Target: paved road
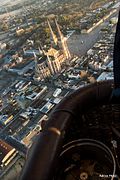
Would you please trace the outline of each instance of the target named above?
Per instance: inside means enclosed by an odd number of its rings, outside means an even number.
[[[116,13],[115,13],[108,18],[105,22],[101,24],[90,33],[88,34],[82,34],[78,35],[74,34],[69,38],[67,42],[68,44],[69,49],[72,54],[75,54],[79,56],[85,55],[88,50],[92,48],[95,43],[101,38],[100,30],[104,27],[106,27],[109,23],[109,21],[111,17],[115,17],[116,16],[118,12]],[[84,43],[82,44],[81,42],[83,41]]]

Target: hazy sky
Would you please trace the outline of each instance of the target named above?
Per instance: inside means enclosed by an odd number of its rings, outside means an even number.
[[[16,3],[24,0],[0,0],[0,4],[5,4],[10,2],[11,3],[17,4]],[[29,1],[30,0],[28,0],[28,1]]]

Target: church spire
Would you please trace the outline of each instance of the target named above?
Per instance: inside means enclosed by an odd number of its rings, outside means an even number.
[[[52,36],[53,40],[56,46],[58,44],[58,40],[54,32],[53,31],[51,26],[49,20],[47,20],[48,25]]]
[[[57,28],[60,38],[63,50],[64,53],[67,59],[71,58],[71,57],[67,44],[66,39],[63,35],[58,24],[56,19],[55,18],[55,23],[57,27]]]

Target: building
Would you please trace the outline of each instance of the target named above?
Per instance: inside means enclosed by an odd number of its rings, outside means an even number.
[[[1,123],[4,127],[5,126],[13,120],[13,115],[7,116],[9,115],[1,115],[0,118],[0,125]]]
[[[6,142],[10,143],[8,144],[10,145],[16,149],[16,150],[20,152],[24,155],[27,153],[27,149],[25,145],[21,142],[12,136],[7,136],[6,138]]]
[[[34,79],[37,80],[41,80],[46,78],[50,76],[51,75],[52,75],[56,74],[60,72],[62,68],[62,65],[65,59],[63,54],[59,51],[55,50],[57,49],[51,48],[47,51],[49,52],[45,52],[40,58],[35,57],[35,74]]]
[[[23,35],[25,32],[25,31],[22,27],[21,29],[17,29],[16,31],[16,35],[19,36]]]
[[[50,48],[46,54],[48,56],[52,56],[56,59],[58,59],[61,64],[64,62],[65,62],[66,58],[62,52],[60,51],[62,50],[57,50],[54,48]]]
[[[6,166],[16,157],[17,153],[16,149],[11,146],[4,141],[0,139],[0,164],[1,168]]]
[[[40,87],[36,89],[33,88],[31,93],[30,91],[30,94],[27,95],[26,98],[31,100],[35,100],[36,99],[42,95],[47,91],[47,86],[44,86]]]
[[[50,70],[52,75],[53,75],[60,72],[62,67],[62,63],[63,63],[65,59],[63,55],[64,54],[59,53],[61,52],[53,48],[50,48],[46,54],[47,54],[48,59],[47,60],[48,66]]]
[[[48,23],[49,28],[52,36],[53,42],[52,41],[52,46],[47,52],[43,50],[42,49],[43,54],[41,54],[39,58],[38,58],[36,54],[34,52],[35,64],[35,73],[34,80],[38,80],[38,81],[46,78],[50,76],[51,75],[57,74],[57,73],[61,72],[62,68],[62,64],[66,62],[71,59],[71,56],[69,51],[68,48],[67,44],[66,39],[63,35],[58,24],[56,20],[55,21],[55,22],[60,39],[60,42],[58,42],[58,38],[57,37],[54,33],[51,26],[49,21],[47,21]]]
[[[51,72],[52,75],[53,73],[53,75],[61,71],[61,64],[58,59],[56,59],[52,56],[50,56],[47,63],[48,63],[49,68]]]
[[[47,56],[43,55],[44,56],[39,57],[41,58],[35,59],[35,74],[34,79],[37,80],[41,80],[46,78],[50,76],[51,74],[50,70],[48,66],[47,60]]]

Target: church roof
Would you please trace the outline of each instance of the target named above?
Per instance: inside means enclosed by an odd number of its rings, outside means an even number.
[[[55,56],[58,52],[59,51],[53,48],[50,48],[47,53],[48,56]]]

